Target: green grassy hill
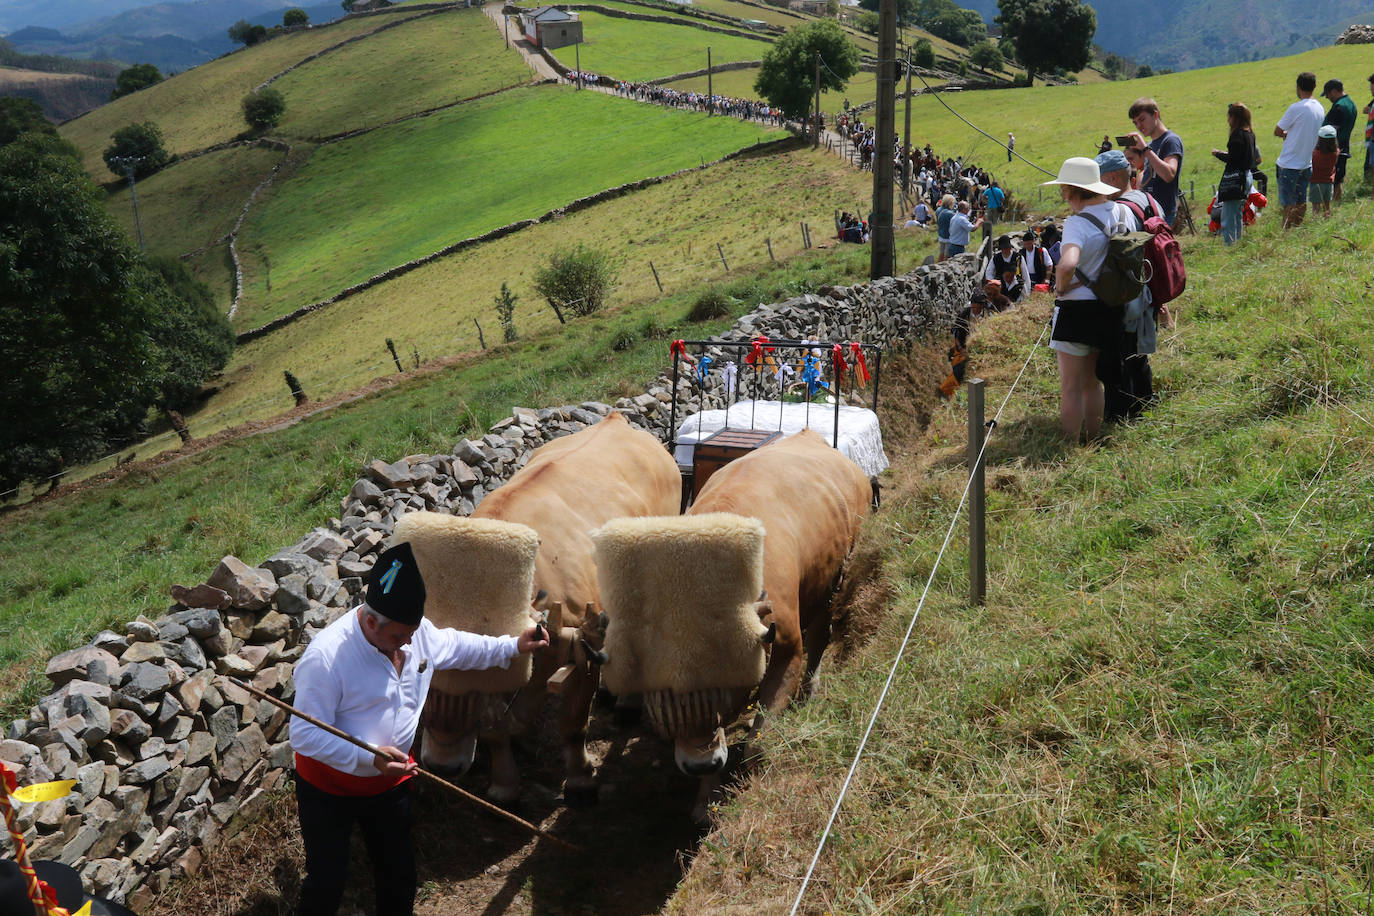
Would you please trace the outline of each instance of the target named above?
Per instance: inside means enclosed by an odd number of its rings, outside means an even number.
[[[614,18],[585,10],[580,15],[584,31],[584,43],[580,46],[559,48],[553,52],[560,62],[571,68],[578,59],[583,70],[634,81],[646,80],[706,68],[706,48],[711,47],[713,63],[761,59],[770,46],[770,42],[705,31],[690,26]]]

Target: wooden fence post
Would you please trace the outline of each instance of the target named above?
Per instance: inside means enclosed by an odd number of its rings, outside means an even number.
[[[721,243],[717,242],[718,253],[722,264],[726,272],[728,273],[729,267],[724,255]]]
[[[649,265],[653,274],[656,284],[660,293],[663,293],[663,287],[659,275],[653,262],[650,259]]]
[[[483,351],[487,349],[485,342],[483,333],[480,324],[474,316],[473,320],[479,335],[479,343]]]
[[[398,373],[403,372],[403,369],[393,341],[392,339],[388,338],[385,341],[386,346],[392,355]]]
[[[984,458],[983,449],[985,438],[984,415],[984,380],[977,378],[968,381],[968,458],[971,476],[969,491],[969,527],[970,605],[984,605],[986,598],[986,555]]]

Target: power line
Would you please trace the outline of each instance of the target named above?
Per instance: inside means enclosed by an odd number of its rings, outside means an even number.
[[[930,92],[944,107],[967,125],[1005,149],[1007,145],[991,135],[963,116],[942,99],[940,92],[930,85],[921,74],[913,70],[913,74],[917,76]],[[1056,173],[1050,172],[1038,164],[1028,159],[1014,149],[1010,149],[1010,153],[1032,167],[1051,177],[1057,177]]]

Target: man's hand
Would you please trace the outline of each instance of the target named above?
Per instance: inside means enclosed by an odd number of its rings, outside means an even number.
[[[549,645],[548,638],[541,625],[536,624],[518,636],[517,646],[520,653],[524,654]]]
[[[373,765],[381,774],[396,777],[412,774],[418,770],[418,764],[410,759],[408,754],[393,746],[384,746],[379,749],[380,753],[374,756]]]
[[[1133,131],[1126,135],[1131,141],[1128,148],[1143,153],[1148,144],[1142,134],[1137,131]]]

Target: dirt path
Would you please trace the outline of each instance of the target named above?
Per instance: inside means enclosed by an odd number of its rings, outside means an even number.
[[[522,34],[512,39],[511,43],[540,79],[560,80],[559,74],[533,47]],[[502,11],[505,3],[499,1],[483,5],[483,11],[493,22],[497,29],[506,35],[506,28]]]

